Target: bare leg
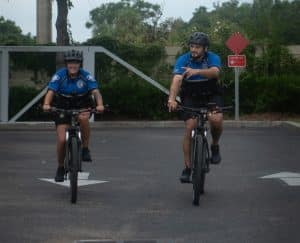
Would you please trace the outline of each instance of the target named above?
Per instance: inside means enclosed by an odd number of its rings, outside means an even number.
[[[214,114],[210,114],[208,118],[210,123],[212,139],[211,152],[212,153],[211,162],[213,164],[219,164],[221,161],[221,157],[218,143],[223,130],[223,115],[220,113],[212,113]]]
[[[185,123],[185,132],[183,141],[183,145],[184,161],[186,167],[190,168],[191,166],[191,160],[190,156],[191,152],[190,150],[191,140],[191,135],[192,131],[197,125],[197,119],[188,119]]]
[[[57,155],[58,163],[60,167],[64,166],[65,150],[65,144],[66,140],[65,133],[66,129],[70,126],[65,124],[59,124],[61,125],[57,125],[56,131],[57,133]]]
[[[210,128],[212,137],[212,144],[214,145],[218,145],[219,141],[220,138],[223,130],[223,114],[221,113],[216,113],[212,114],[213,113],[209,114],[208,119],[210,124]]]
[[[87,147],[89,146],[90,132],[90,128],[89,121],[90,113],[88,112],[83,112],[85,113],[81,113],[78,118],[79,120],[82,136],[82,145],[83,147]]]

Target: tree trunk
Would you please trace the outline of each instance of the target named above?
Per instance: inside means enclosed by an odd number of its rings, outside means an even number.
[[[56,42],[58,46],[65,46],[71,44],[69,43],[68,24],[68,5],[67,0],[57,0],[57,16],[56,25],[57,35]],[[64,60],[63,53],[57,53],[56,58],[56,65],[57,69],[58,69],[64,66]]]
[[[57,0],[57,12],[58,10],[56,23],[57,35],[57,45],[69,45],[69,40],[68,27],[68,5],[67,1],[69,0]]]

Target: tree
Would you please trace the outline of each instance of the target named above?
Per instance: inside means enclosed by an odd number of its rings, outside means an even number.
[[[68,13],[69,9],[73,6],[71,0],[57,0],[57,8],[58,10],[56,23],[57,37],[56,43],[60,46],[70,45],[71,33],[68,29],[69,26],[68,21]],[[63,54],[61,53],[57,53],[56,58],[56,64],[57,68],[64,66],[64,61]]]
[[[70,44],[70,40],[71,34],[68,30],[68,10],[73,6],[71,0],[57,0],[57,8],[58,10],[56,23],[57,35],[57,45],[68,45]]]
[[[200,7],[196,9],[191,20],[190,19],[189,24],[192,28],[196,28],[195,27],[203,32],[208,32],[208,30],[212,27],[211,24],[210,17],[210,13],[208,13],[206,8],[200,6]]]
[[[185,22],[180,18],[175,18],[177,19],[171,18],[169,18],[160,24],[159,28],[161,32],[161,34],[166,41],[167,46],[168,45],[179,45],[177,44],[183,45],[185,44],[187,35],[186,33],[188,29],[188,24]]]
[[[160,39],[158,26],[159,20],[162,14],[160,6],[156,4],[152,4],[141,0],[121,0],[120,2],[103,4],[99,7],[94,9],[90,12],[90,21],[86,23],[87,28],[91,28],[94,37],[114,37],[116,40],[135,43],[148,42],[152,42]]]
[[[16,26],[15,22],[14,22],[10,20],[5,20],[3,16],[0,16],[0,45],[31,45],[35,42],[33,38],[29,32],[27,35],[23,35],[20,27]]]

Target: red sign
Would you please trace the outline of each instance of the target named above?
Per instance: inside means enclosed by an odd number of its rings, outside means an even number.
[[[249,43],[249,41],[243,37],[244,36],[239,33],[240,32],[236,32],[231,35],[231,37],[227,40],[226,45],[227,47],[237,55],[241,53],[246,47]]]
[[[246,67],[246,56],[244,55],[229,55],[228,58],[228,67]]]

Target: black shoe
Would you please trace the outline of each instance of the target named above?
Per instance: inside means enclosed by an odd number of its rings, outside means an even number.
[[[191,169],[191,168],[186,167],[182,172],[180,179],[181,183],[190,183]]]
[[[221,161],[221,157],[220,152],[219,145],[211,145],[211,151],[212,155],[211,162],[213,164],[219,164]]]
[[[87,147],[83,147],[82,150],[82,161],[90,162],[92,161],[89,149]]]
[[[55,181],[58,182],[63,182],[64,180],[65,171],[64,167],[59,166],[57,169],[56,175],[55,177]]]

